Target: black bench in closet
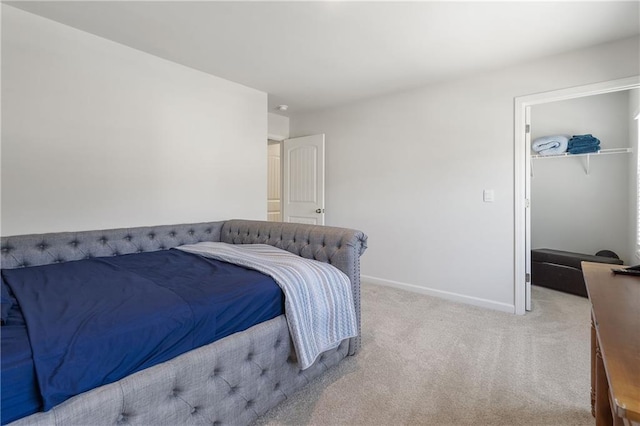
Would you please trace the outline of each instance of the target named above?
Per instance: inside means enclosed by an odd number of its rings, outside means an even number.
[[[587,297],[587,293],[581,266],[582,261],[623,265],[623,260],[618,259],[616,254],[607,250],[600,251],[595,255],[591,255],[544,248],[542,249],[533,249],[531,252],[531,262],[532,284],[557,290],[585,297]]]

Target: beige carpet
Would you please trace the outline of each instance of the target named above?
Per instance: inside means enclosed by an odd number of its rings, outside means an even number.
[[[362,290],[363,306],[363,348],[356,357],[350,357],[259,419],[257,425],[582,425],[595,425],[590,413],[590,309],[587,299],[533,286],[533,311],[524,316],[517,316],[365,283]]]

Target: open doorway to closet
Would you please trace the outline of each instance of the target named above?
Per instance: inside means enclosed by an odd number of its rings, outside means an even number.
[[[618,264],[631,262],[634,229],[631,217],[636,215],[629,194],[635,168],[631,161],[633,108],[630,90],[626,90],[535,105],[531,107],[531,135],[532,147],[539,145],[539,153],[532,149],[530,182],[531,192],[531,284],[583,297],[587,297],[580,261]],[[560,145],[557,149],[544,150],[550,140]],[[568,148],[563,144],[568,141]]]
[[[566,155],[532,155],[531,192],[531,240],[533,249],[546,247],[592,255],[605,250],[612,251],[628,263],[631,259],[631,207],[629,198],[633,167],[631,160],[633,110],[630,104],[630,91],[627,90],[531,106],[531,141],[546,135],[574,135],[591,134],[600,140],[600,151],[596,154]]]
[[[516,256],[515,263],[515,303],[517,315],[531,308],[531,249],[541,245],[568,251],[578,251],[590,254],[607,249],[615,252],[628,263],[633,261],[638,214],[637,155],[638,147],[637,134],[633,130],[637,124],[633,118],[637,108],[640,77],[636,77],[516,98],[515,107],[515,168],[516,172],[515,217]],[[582,156],[568,155],[542,159],[531,154],[531,143],[536,137],[546,134],[586,134],[600,136],[602,153]]]

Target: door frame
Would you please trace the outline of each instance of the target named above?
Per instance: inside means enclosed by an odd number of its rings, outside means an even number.
[[[526,311],[526,274],[531,272],[528,268],[528,260],[530,256],[526,249],[527,243],[531,237],[531,227],[526,218],[530,208],[531,164],[531,152],[526,143],[526,112],[531,106],[578,98],[640,88],[640,75],[630,77],[563,89],[516,97],[514,101],[514,197],[514,243],[515,247],[514,264],[514,298],[515,314],[524,315]]]

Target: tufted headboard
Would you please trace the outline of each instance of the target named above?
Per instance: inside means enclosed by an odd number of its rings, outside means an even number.
[[[269,244],[303,257],[313,259],[331,264],[346,274],[351,281],[359,329],[360,325],[360,258],[367,246],[367,236],[360,231],[342,228],[291,223],[239,220],[115,229],[107,230],[35,234],[4,237],[0,238],[1,267],[5,269],[43,265],[84,259],[94,257],[112,256],[169,249],[180,245],[208,241],[220,241],[233,244]],[[353,355],[360,347],[360,336],[351,341],[349,353]]]
[[[190,244],[203,241],[220,241],[220,231],[224,222],[212,222],[208,223],[177,225],[171,225],[91,231],[36,234],[2,237],[0,249],[1,255],[1,268],[6,269],[50,264],[96,257],[112,256],[169,249],[184,244]]]

